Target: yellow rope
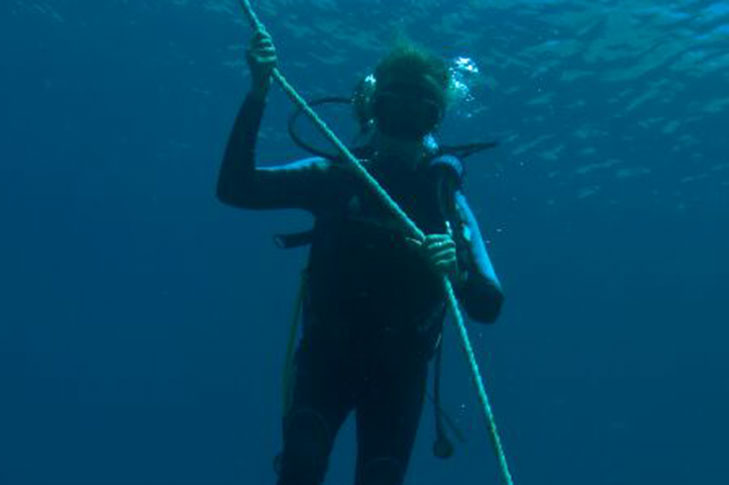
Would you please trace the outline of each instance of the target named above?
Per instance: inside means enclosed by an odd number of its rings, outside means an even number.
[[[310,108],[306,102],[287,81],[278,68],[274,68],[272,75],[292,101],[310,118],[323,134],[338,150],[355,171],[367,184],[381,201],[391,210],[410,233],[419,240],[423,240],[426,236],[379,184],[375,178],[363,167],[359,161],[328,127],[324,121]],[[461,339],[461,343],[470,367],[472,380],[476,388],[489,433],[496,455],[503,480],[506,485],[513,485],[513,482],[487,393],[483,381],[452,284],[448,278],[444,275],[443,284],[451,313],[455,321]],[[239,0],[242,7],[254,29],[264,31],[265,27],[257,17],[250,4],[249,0]]]

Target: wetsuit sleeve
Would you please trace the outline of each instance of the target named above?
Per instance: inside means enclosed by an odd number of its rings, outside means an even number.
[[[217,196],[222,202],[239,208],[259,209],[301,208],[314,212],[327,203],[333,184],[331,180],[332,165],[329,161],[319,158],[310,158],[284,165],[261,168],[255,167],[255,148],[259,129],[265,105],[265,100],[249,94],[240,109],[228,141],[217,184]]]
[[[501,286],[489,257],[476,220],[461,190],[455,192],[455,206],[459,221],[457,230],[461,231],[455,237],[458,247],[461,276],[455,288],[457,294],[467,313],[473,320],[490,323],[497,319],[504,299]]]

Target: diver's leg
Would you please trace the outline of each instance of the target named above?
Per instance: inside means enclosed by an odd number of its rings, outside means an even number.
[[[427,362],[417,363],[412,362],[401,367],[375,373],[364,397],[357,402],[357,440],[358,448],[356,478],[355,485],[399,485],[403,482],[418,426],[423,405],[427,373]]]
[[[297,352],[293,394],[291,407],[284,419],[283,428],[283,448],[278,485],[318,485],[323,482],[335,436],[353,405],[352,391],[347,387],[352,378],[348,371],[349,367],[343,347],[340,342],[333,342],[331,339],[305,333]]]

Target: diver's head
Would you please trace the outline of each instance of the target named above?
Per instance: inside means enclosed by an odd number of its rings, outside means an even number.
[[[376,129],[386,136],[405,141],[419,141],[434,131],[442,119],[446,109],[450,79],[448,67],[444,60],[410,43],[399,43],[377,66],[374,74],[375,82],[371,103],[372,114]]]

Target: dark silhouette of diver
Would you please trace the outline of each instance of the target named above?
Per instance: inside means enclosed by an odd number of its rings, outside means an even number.
[[[355,410],[357,440],[356,485],[397,485],[403,483],[421,412],[426,388],[427,366],[439,343],[446,306],[441,276],[448,274],[468,315],[476,321],[492,322],[498,317],[503,299],[501,287],[490,262],[476,221],[460,187],[462,166],[456,158],[448,155],[433,156],[426,141],[441,121],[447,105],[449,74],[445,61],[408,43],[397,47],[379,63],[374,74],[375,81],[368,107],[373,117],[372,154],[363,164],[428,236],[422,241],[409,240],[394,219],[344,163],[322,158],[310,158],[275,167],[257,168],[254,160],[255,144],[277,55],[269,35],[259,30],[252,39],[246,55],[253,83],[235,121],[219,174],[217,197],[226,204],[247,209],[304,208],[315,216],[307,270],[307,282],[302,311],[302,336],[296,352],[293,394],[283,422],[283,446],[278,485],[317,485],[323,482],[335,436],[349,412]]]

